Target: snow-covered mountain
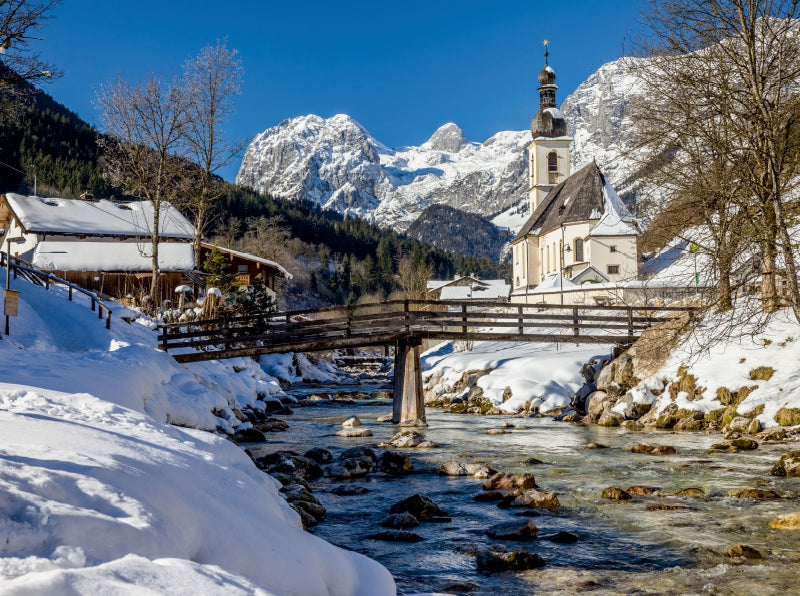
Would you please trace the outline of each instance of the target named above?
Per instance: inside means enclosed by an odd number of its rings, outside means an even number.
[[[257,136],[246,151],[236,182],[280,197],[307,200],[342,213],[352,213],[368,218],[383,226],[404,230],[430,205],[443,204],[487,217],[499,216],[495,224],[517,230],[527,217],[527,161],[524,149],[531,139],[529,130],[499,132],[482,143],[470,142],[456,124],[448,123],[441,127],[423,145],[392,149],[379,142],[351,117],[340,114],[327,119],[312,114],[287,120]],[[562,109],[575,140],[572,150],[574,172],[594,157],[624,198],[633,186],[629,178],[632,168],[622,154],[631,124],[626,115],[630,100],[637,92],[635,79],[626,73],[621,60],[603,66],[564,101]]]

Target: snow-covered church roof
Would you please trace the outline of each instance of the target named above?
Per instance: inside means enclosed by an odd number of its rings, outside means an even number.
[[[539,206],[521,228],[515,240],[520,240],[530,234],[541,235],[567,224],[599,220],[592,235],[635,235],[637,232],[634,219],[611,185],[607,182],[596,162],[593,161],[553,188],[545,197]]]
[[[154,210],[150,202],[144,201],[119,203],[106,200],[92,200],[37,197],[6,193],[4,198],[25,233],[96,236],[101,237],[149,237],[151,234]],[[165,239],[190,239],[194,237],[194,229],[191,223],[170,204],[163,202],[160,211],[160,236]]]

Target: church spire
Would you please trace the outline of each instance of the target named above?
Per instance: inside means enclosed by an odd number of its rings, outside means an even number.
[[[544,50],[545,65],[544,69],[538,74],[540,101],[540,108],[556,107],[556,91],[558,87],[555,83],[556,78],[554,70],[549,66],[548,59],[549,53],[548,49],[549,44],[549,40],[544,40],[545,52]]]

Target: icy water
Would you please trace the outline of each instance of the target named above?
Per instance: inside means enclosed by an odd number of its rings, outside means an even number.
[[[770,530],[768,522],[781,513],[800,512],[800,480],[772,477],[769,470],[784,452],[800,447],[795,444],[761,445],[755,452],[709,453],[709,446],[722,440],[718,434],[657,432],[644,433],[557,422],[547,418],[458,415],[427,409],[428,425],[423,434],[439,446],[435,449],[404,449],[414,463],[414,473],[396,479],[377,473],[350,481],[322,479],[311,484],[315,494],[327,509],[327,516],[313,531],[318,537],[377,559],[394,574],[399,594],[445,591],[454,594],[800,594],[800,531]],[[259,454],[288,449],[302,453],[313,447],[325,447],[336,456],[349,447],[387,442],[399,429],[376,419],[392,410],[387,399],[381,405],[338,404],[330,403],[294,408],[294,414],[283,418],[291,425],[288,433],[270,433],[268,444],[250,447]],[[562,507],[556,512],[540,511],[536,519],[538,538],[527,543],[495,541],[486,537],[485,530],[496,523],[527,519],[516,516],[520,510],[498,508],[496,504],[471,500],[481,491],[481,481],[469,477],[447,478],[435,473],[443,461],[458,459],[484,462],[501,472],[532,472],[541,490],[556,492]],[[427,523],[411,530],[425,539],[412,544],[364,539],[378,530],[391,505],[417,492],[431,498],[453,518],[451,523]],[[475,551],[505,545],[510,551],[523,548],[541,555],[548,564],[540,570],[484,575],[476,571]],[[625,488],[634,485],[657,487],[658,494],[621,502],[601,499],[603,489],[610,486]],[[334,435],[345,419],[356,414],[373,433],[371,438],[342,438]],[[729,491],[747,488],[770,488],[785,497],[776,501],[729,498]],[[762,560],[738,562],[721,554],[736,544],[747,544],[763,554]],[[654,456],[630,453],[635,443],[675,446],[677,455]],[[372,492],[355,496],[337,496],[329,490],[344,483],[366,487]],[[579,536],[575,544],[559,544],[545,539],[562,530]],[[704,490],[705,498],[672,496],[676,491],[695,487]],[[517,426],[504,435],[487,435],[486,430],[498,428],[505,421]],[[294,388],[297,396],[320,391],[348,391],[340,388]],[[362,385],[350,389],[361,391],[383,387]],[[533,465],[524,462],[533,456],[545,463]],[[606,449],[586,449],[592,443],[606,445]]]

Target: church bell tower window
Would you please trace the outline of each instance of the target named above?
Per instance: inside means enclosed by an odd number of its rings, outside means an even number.
[[[547,157],[548,181],[551,184],[558,184],[558,157],[556,151],[551,151]]]

